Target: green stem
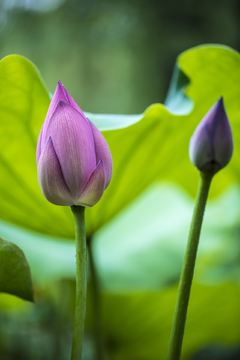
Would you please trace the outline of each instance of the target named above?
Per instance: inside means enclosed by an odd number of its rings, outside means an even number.
[[[96,358],[98,360],[104,360],[105,358],[105,354],[104,343],[102,327],[101,316],[100,295],[99,282],[92,252],[92,239],[90,239],[88,248],[89,250],[89,263],[91,271],[92,282],[93,300],[94,325],[95,346]]]
[[[84,328],[86,309],[87,280],[87,259],[86,238],[85,227],[84,212],[85,208],[80,206],[72,206],[71,208],[74,216],[75,224],[76,248],[76,294],[74,326],[72,346],[71,360],[80,360],[82,356],[82,347],[84,332]]]
[[[196,257],[203,217],[207,199],[212,177],[212,175],[205,175],[201,174],[201,177],[195,206],[191,224],[187,246],[183,264],[183,266],[179,284],[178,294],[173,323],[172,328],[169,351],[168,360],[179,360],[181,355],[181,351],[183,339],[185,325],[190,294],[193,276]]]

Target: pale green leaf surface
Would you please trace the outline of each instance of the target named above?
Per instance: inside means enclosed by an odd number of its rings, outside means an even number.
[[[182,71],[176,63],[173,73],[168,93],[165,101],[165,105],[167,108],[172,114],[179,115],[185,115],[189,114],[192,110],[194,106],[193,101],[185,94],[184,89],[189,85],[190,81],[186,74],[182,72]]]
[[[104,131],[123,129],[125,128],[133,125],[140,121],[143,117],[143,114],[136,115],[132,115],[110,114],[95,114],[87,112],[84,112],[84,113],[88,119],[89,119],[97,126],[99,130]]]
[[[9,239],[19,246],[24,252],[27,257],[31,270],[33,280],[39,284],[54,280],[58,280],[62,278],[75,278],[76,274],[76,262],[75,253],[76,251],[74,242],[56,238],[33,232],[5,222],[0,220],[0,233],[5,237]]]
[[[15,295],[25,300],[34,301],[33,287],[29,265],[23,252],[18,246],[11,242],[0,237],[0,292],[4,292],[10,294]]]

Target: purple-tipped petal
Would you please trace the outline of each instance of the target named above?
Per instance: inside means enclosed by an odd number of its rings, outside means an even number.
[[[53,144],[51,138],[49,138],[41,154],[38,164],[38,179],[40,187],[44,195],[48,201],[56,205],[64,205],[73,206],[73,200],[69,190],[64,180],[60,164],[58,158],[54,149]]]
[[[67,91],[65,87],[64,88],[64,84],[63,86],[59,80],[59,82],[62,88],[62,92],[63,91],[68,103],[69,104],[83,116],[86,120],[87,121],[88,121],[83,112],[81,109],[74,100],[71,96]]]
[[[96,156],[96,160],[97,164],[101,159],[103,161],[106,171],[106,176],[107,174],[105,187],[106,189],[109,184],[112,176],[112,168],[113,170],[112,161],[112,157],[107,143],[105,139],[101,133],[93,123],[89,121],[93,134]]]
[[[59,102],[59,101],[63,101],[67,102],[68,100],[62,88],[62,85],[60,81],[58,83],[52,99],[49,106],[48,110],[42,129],[42,140],[41,145],[39,150],[40,154],[42,150],[46,143],[48,139],[46,135],[46,131],[49,125],[50,120]]]
[[[36,155],[37,165],[41,154],[42,138],[43,129],[42,127],[38,138],[37,146]]]
[[[106,170],[104,164],[102,160],[100,160],[98,164],[92,173],[78,199],[75,200],[74,205],[82,206],[87,207],[91,207],[97,203],[101,198],[105,189],[106,177]]]
[[[216,106],[216,112],[215,116],[218,120],[215,125],[214,130],[214,144],[215,156],[216,160],[221,164],[221,167],[225,167],[228,163],[232,155],[233,151],[233,140],[232,133],[230,125],[225,109],[223,102],[223,98],[220,98]]]
[[[206,164],[212,161],[214,161],[214,150],[209,131],[209,127],[208,124],[202,123],[200,123],[190,140],[189,152],[189,156],[191,161],[198,169],[202,169],[205,165]]]
[[[93,137],[90,125],[85,120],[80,113],[71,106],[64,102],[60,101],[50,121],[49,126],[46,132],[47,137],[51,137],[52,139],[53,145],[60,163],[63,175],[66,183],[71,193],[74,198],[79,195],[79,193],[85,184],[96,165],[96,160]]]

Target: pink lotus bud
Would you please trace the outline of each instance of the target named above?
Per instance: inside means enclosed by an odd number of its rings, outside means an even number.
[[[47,200],[56,205],[80,206],[91,207],[99,201],[110,182],[112,174],[112,159],[110,151],[106,141],[98,129],[87,119],[82,111],[59,81],[48,110],[45,121],[42,127],[39,137],[37,147],[37,161],[38,179],[40,187]]]
[[[189,154],[191,162],[203,173],[215,173],[227,165],[231,158],[233,150],[233,141],[231,128],[224,106],[222,97],[220,98],[209,111],[202,120],[196,129],[190,141]]]

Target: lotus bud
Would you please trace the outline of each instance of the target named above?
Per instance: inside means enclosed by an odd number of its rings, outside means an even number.
[[[112,174],[112,159],[110,151],[106,141],[103,136],[93,123],[88,120],[82,111],[59,81],[51,102],[43,125],[39,137],[37,147],[37,167],[39,184],[42,191],[47,200],[56,205],[91,207],[99,201],[110,182]]]
[[[190,141],[189,154],[191,162],[203,173],[209,173],[214,174],[227,165],[231,158],[233,150],[233,139],[230,125],[224,106],[222,96],[214,105],[205,116],[197,127]]]

